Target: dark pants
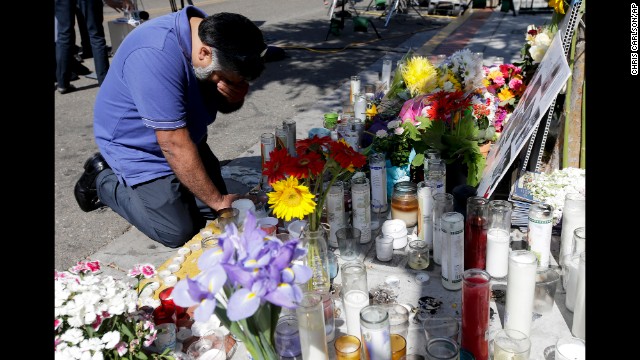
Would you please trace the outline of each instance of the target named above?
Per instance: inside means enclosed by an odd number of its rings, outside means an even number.
[[[181,247],[204,227],[207,219],[212,219],[216,216],[213,210],[193,195],[173,174],[130,187],[119,182],[116,176],[111,169],[106,169],[98,175],[96,185],[99,199],[150,238],[172,248]],[[206,170],[215,185],[222,194],[229,194],[221,174],[220,163],[204,140],[198,149]]]
[[[94,60],[95,70],[99,86],[103,82],[109,68],[109,62],[104,29],[103,24],[103,4],[101,0],[55,0],[55,15],[58,22],[56,46],[57,79],[58,87],[68,87],[71,76],[71,69],[73,53],[76,39],[75,32],[75,17],[76,7],[79,9],[85,20]]]

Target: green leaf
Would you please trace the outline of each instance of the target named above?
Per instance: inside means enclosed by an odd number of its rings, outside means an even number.
[[[126,335],[131,339],[135,338],[134,334],[130,331],[130,330],[125,324],[121,324],[120,327],[120,332]]]
[[[147,360],[148,359],[147,355],[140,351],[135,354],[136,358],[144,360]]]
[[[416,167],[424,164],[424,152],[418,152],[416,149],[416,155],[413,159],[411,164]]]

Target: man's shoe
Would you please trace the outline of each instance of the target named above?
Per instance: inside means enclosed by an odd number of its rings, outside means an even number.
[[[57,87],[57,91],[61,94],[66,94],[77,90],[77,89],[74,85],[70,84],[66,87]]]
[[[84,171],[74,188],[74,195],[79,206],[84,212],[89,212],[97,209],[105,205],[98,198],[96,186],[96,178],[100,172],[110,167],[98,151],[84,163]]]

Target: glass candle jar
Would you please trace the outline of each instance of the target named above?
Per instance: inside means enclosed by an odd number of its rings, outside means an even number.
[[[553,208],[551,205],[542,203],[535,203],[530,206],[528,217],[528,226],[527,239],[530,249],[536,256],[538,260],[538,268],[548,268],[549,264],[551,239],[553,212]]]
[[[454,212],[448,212],[443,214],[441,219],[442,233],[442,258],[441,279],[444,288],[450,290],[458,290],[462,288],[462,280],[464,261],[464,219],[461,213]]]
[[[427,360],[458,360],[459,358],[460,348],[457,343],[452,340],[448,338],[433,338],[427,342],[426,351],[426,356]]]
[[[448,193],[437,193],[433,195],[434,206],[433,209],[433,259],[436,264],[441,265],[442,241],[443,234],[441,230],[441,217],[444,213],[453,211],[453,195]]]
[[[368,289],[366,268],[363,262],[356,261],[347,262],[342,265],[340,270],[342,279],[342,288],[341,292],[345,313],[345,320],[347,327],[347,333],[355,336],[360,337],[360,326],[359,322],[360,310],[365,306],[369,305]]]
[[[390,323],[388,313],[385,308],[377,305],[366,305],[360,312],[360,321],[361,335],[364,351],[364,360],[391,359]]]
[[[433,195],[435,192],[436,183],[431,180],[425,180],[417,184],[417,191],[419,202],[418,229],[417,233],[419,239],[426,241],[429,249],[433,249]]]
[[[564,257],[567,255],[572,253],[572,249],[574,230],[577,228],[585,226],[586,216],[586,200],[585,196],[579,193],[570,193],[565,196],[563,207],[562,216],[561,241],[559,259],[560,265],[564,265]]]
[[[426,175],[425,180],[433,180],[436,184],[436,193],[446,193],[446,166],[443,160],[439,158],[431,158],[427,160],[428,166],[428,171]]]
[[[585,291],[586,279],[586,251],[583,251],[580,255],[576,295],[572,327],[571,331],[574,336],[583,340],[585,340],[585,319],[586,315],[585,300],[586,295]]]
[[[369,243],[371,240],[371,208],[370,193],[371,195],[369,180],[364,176],[359,177],[351,180],[352,215],[352,221],[353,227],[359,229],[361,233],[360,242],[362,244]]]
[[[283,357],[293,357],[301,355],[300,336],[299,337],[298,322],[296,316],[292,315],[285,315],[279,318],[275,329],[274,338],[276,352]]]
[[[321,295],[309,292],[303,294],[302,300],[296,310],[300,340],[301,351],[303,360],[317,360],[324,359],[328,360],[328,348],[326,336],[326,332],[324,322],[324,315],[322,299]]]
[[[507,283],[504,323],[504,329],[515,329],[530,337],[535,289],[537,263],[537,259],[534,253],[528,250],[513,250],[509,256],[509,265]]]
[[[422,240],[414,240],[409,242],[408,249],[408,264],[412,269],[419,270],[426,269],[429,265],[429,249],[426,241]]]
[[[462,300],[462,335],[461,346],[472,353],[477,360],[489,360],[488,336],[490,316],[490,282],[491,276],[486,271],[478,269],[467,269],[463,275]]]
[[[399,219],[405,222],[406,227],[411,227],[416,226],[418,218],[418,213],[419,205],[417,193],[417,185],[409,181],[395,183],[393,190],[391,202],[391,211],[392,219]]]
[[[474,196],[467,200],[466,216],[465,221],[464,244],[464,270],[473,268],[485,270],[486,264],[487,229],[488,225],[488,199],[478,196]]]
[[[371,201],[374,206],[372,206],[372,211],[378,214],[388,211],[387,192],[387,187],[386,162],[384,153],[375,153],[370,155],[368,160],[370,172]]]
[[[486,270],[493,278],[503,278],[507,275],[508,267],[508,260],[510,240],[511,217],[512,213],[512,206],[510,202],[502,200],[491,200],[488,205],[488,220],[487,243]]]
[[[344,192],[344,185],[342,181],[337,181],[332,184],[327,193],[326,199],[327,221],[330,226],[329,234],[327,243],[330,248],[337,248],[339,247],[336,235],[337,230],[345,226],[345,215]]]

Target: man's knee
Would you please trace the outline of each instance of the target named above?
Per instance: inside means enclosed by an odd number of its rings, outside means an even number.
[[[183,246],[187,242],[192,239],[194,235],[199,231],[185,228],[181,229],[176,229],[170,233],[155,229],[155,236],[150,237],[154,240],[168,247],[173,248],[177,248]]]

